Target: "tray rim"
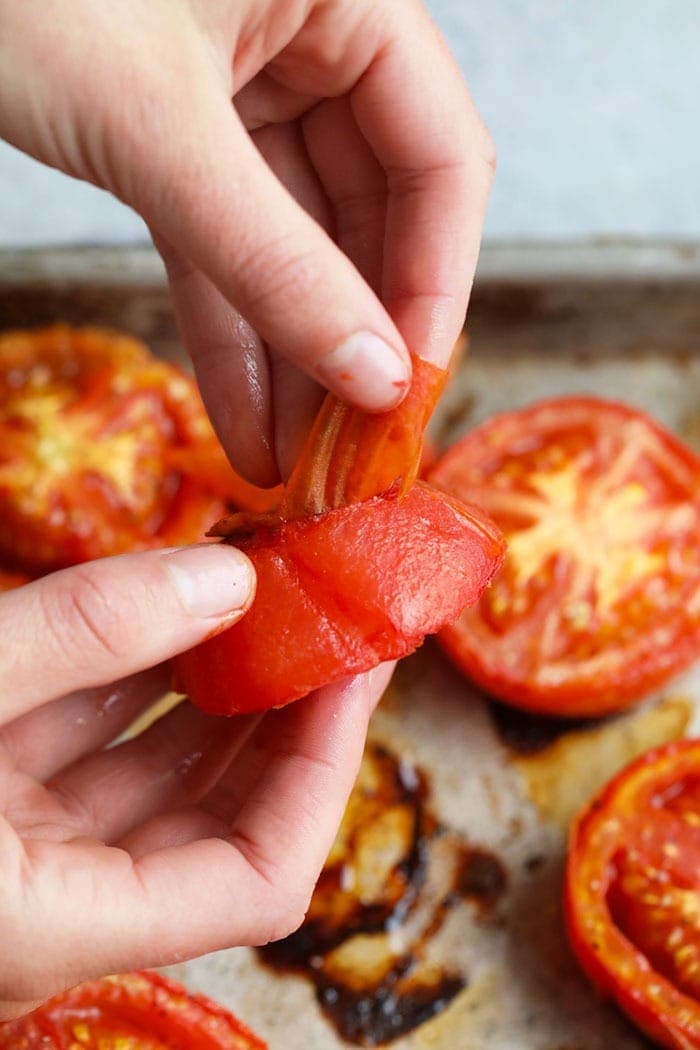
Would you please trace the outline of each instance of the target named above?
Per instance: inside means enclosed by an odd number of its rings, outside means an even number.
[[[700,240],[639,240],[598,238],[572,241],[538,240],[486,240],[482,246],[476,280],[477,285],[508,282],[525,284],[570,281],[601,283],[608,281],[668,283],[700,281]],[[6,287],[39,284],[54,286],[82,285],[164,287],[166,279],[163,263],[151,244],[133,245],[89,245],[0,248],[0,284]]]

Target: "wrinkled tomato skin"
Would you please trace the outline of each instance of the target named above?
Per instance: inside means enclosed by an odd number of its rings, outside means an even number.
[[[203,996],[191,994],[183,987],[155,973],[137,972],[117,977],[87,982],[55,997],[26,1017],[0,1024],[0,1050],[74,1050],[79,1047],[89,1050],[122,1050],[127,1047],[142,1050],[266,1050],[266,1044],[222,1006]]]
[[[429,483],[483,508],[503,530],[510,547],[503,568],[482,600],[441,631],[438,642],[459,668],[487,692],[514,706],[536,713],[568,717],[597,716],[616,711],[639,699],[688,667],[700,655],[700,461],[693,451],[649,417],[632,407],[591,397],[563,397],[492,418],[454,445],[428,474]],[[548,557],[529,571],[517,562],[518,545],[550,527],[552,535]],[[562,513],[561,494],[545,495],[535,487],[550,483],[558,472],[572,485],[563,491],[572,504]],[[636,587],[628,583],[627,563],[634,569],[634,557],[653,566]],[[599,598],[599,579],[607,573],[613,577],[612,598],[607,604]],[[532,464],[549,453],[562,461],[549,474],[541,467],[538,475]],[[596,531],[591,492],[601,492],[610,477],[610,495],[594,507],[602,526]],[[627,467],[616,480],[615,472],[626,457]],[[540,518],[530,517],[530,507],[540,507]],[[563,520],[565,525],[558,536],[555,526]]]
[[[44,329],[0,334],[0,556],[3,562],[33,575],[127,551],[199,541],[225,508],[227,477],[235,490],[235,477],[214,434],[193,381],[173,365],[154,358],[143,344],[125,335],[103,330],[58,325]],[[202,462],[213,465],[206,475],[197,469]]]
[[[622,771],[590,802],[571,829],[565,881],[564,906],[569,940],[581,966],[601,996],[612,999],[657,1045],[675,1050],[700,1049],[700,998],[688,992],[687,975],[700,988],[700,923],[697,916],[676,907],[675,901],[697,901],[700,890],[700,739],[676,741],[644,755]],[[621,884],[625,871],[635,870],[636,898]],[[657,969],[654,957],[663,942],[669,951],[662,954],[662,970]]]
[[[230,715],[282,706],[327,683],[406,655],[480,594],[503,558],[503,541],[495,528],[478,512],[419,483],[401,498],[378,497],[312,517],[261,530],[254,536],[237,542],[255,564],[259,586],[251,609],[240,622],[175,660],[177,685],[199,706],[210,713]]]

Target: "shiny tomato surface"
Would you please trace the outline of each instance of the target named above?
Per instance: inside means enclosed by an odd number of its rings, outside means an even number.
[[[209,477],[201,479],[196,469],[189,469],[185,457],[196,454],[198,461],[224,461],[216,476],[225,477],[225,459],[211,428],[194,383],[174,366],[154,359],[142,344],[124,335],[100,330],[56,326],[35,331],[9,332],[0,336],[0,558],[11,567],[35,574],[123,551],[191,542],[200,539],[224,509],[223,496]]]
[[[509,549],[503,568],[479,602],[440,634],[442,646],[465,672],[494,696],[535,712],[577,716],[601,714],[639,698],[691,663],[700,653],[700,459],[673,435],[635,408],[590,397],[557,398],[490,419],[451,448],[429,474],[429,482],[487,510],[506,535]]]
[[[210,713],[231,714],[280,706],[330,682],[371,668],[383,661],[404,656],[478,597],[497,569],[504,552],[499,532],[483,515],[419,482],[402,498],[377,497],[308,518],[259,529],[252,537],[235,539],[255,565],[259,585],[252,608],[238,623],[175,660],[177,684],[199,706]]]
[[[660,1046],[682,1050],[700,1049],[700,740],[684,740],[647,753],[616,776],[590,804],[572,830],[566,876],[565,903],[568,929],[572,946],[585,972],[602,994],[613,999]]]
[[[266,1044],[251,1032],[235,1017],[221,1006],[202,996],[191,994],[181,986],[153,973],[142,972],[88,982],[50,1000],[27,1017],[0,1025],[0,1049],[5,1050],[143,1050],[266,1050]]]

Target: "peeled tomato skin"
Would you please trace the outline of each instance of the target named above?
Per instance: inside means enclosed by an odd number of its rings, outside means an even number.
[[[282,706],[330,682],[371,669],[379,663],[407,655],[479,597],[501,563],[505,545],[496,527],[480,512],[419,482],[402,498],[379,497],[261,531],[238,544],[254,563],[259,581],[252,608],[237,624],[175,659],[176,685],[208,713],[230,715]]]

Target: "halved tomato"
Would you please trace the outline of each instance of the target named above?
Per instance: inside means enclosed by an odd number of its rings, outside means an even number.
[[[59,325],[42,330],[9,332],[0,336],[0,555],[12,565],[35,574],[122,551],[195,542],[222,513],[225,499],[237,497],[237,480],[214,435],[193,381],[173,366],[152,357],[144,345],[124,335],[93,329],[74,329]]]
[[[266,1044],[222,1006],[202,996],[190,994],[185,988],[154,973],[140,972],[85,983],[50,1000],[27,1017],[0,1024],[0,1049],[5,1050],[29,1050],[33,1048],[48,1050],[186,1050],[266,1050]]]
[[[572,946],[585,972],[602,994],[613,999],[648,1034],[662,1046],[679,1050],[697,1050],[700,1046],[700,740],[682,740],[650,751],[617,775],[589,805],[572,829],[566,875],[565,904],[567,925]]]
[[[479,603],[441,632],[440,639],[447,652],[466,673],[495,696],[531,711],[573,716],[602,714],[636,700],[690,664],[700,653],[700,460],[692,451],[648,416],[628,406],[589,397],[569,397],[547,401],[489,420],[452,447],[428,475],[430,483],[485,509],[507,535],[508,551],[503,568]]]

